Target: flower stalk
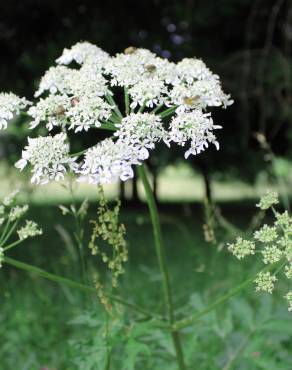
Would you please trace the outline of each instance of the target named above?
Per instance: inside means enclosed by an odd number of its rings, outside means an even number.
[[[139,176],[143,184],[146,195],[146,198],[150,214],[152,224],[155,243],[156,252],[159,266],[162,277],[165,304],[168,316],[169,324],[172,326],[175,320],[173,303],[171,287],[163,242],[161,227],[159,216],[156,204],[151,186],[148,180],[144,165],[140,165],[142,166],[137,166]],[[178,365],[180,370],[186,370],[180,337],[180,335],[177,329],[174,327],[172,331],[171,329],[171,334],[176,354]]]

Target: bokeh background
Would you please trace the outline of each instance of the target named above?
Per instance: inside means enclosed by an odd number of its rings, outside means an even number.
[[[292,3],[288,0],[190,0],[168,1],[157,0],[121,1],[12,0],[0,2],[0,85],[2,91],[12,91],[31,100],[41,76],[62,52],[64,48],[85,40],[93,43],[113,54],[131,46],[148,48],[159,55],[174,61],[195,56],[203,59],[209,67],[221,77],[224,90],[232,95],[235,103],[226,110],[213,110],[214,120],[224,128],[218,134],[221,147],[218,153],[214,148],[185,162],[179,149],[168,151],[158,147],[148,163],[149,170],[161,212],[174,284],[178,296],[177,305],[188,304],[195,309],[197,305],[227,290],[257,269],[255,262],[239,264],[226,252],[224,245],[254,222],[255,202],[266,189],[273,189],[279,192],[282,206],[288,209],[292,186],[292,129]],[[25,369],[73,369],[78,368],[68,341],[78,330],[67,323],[80,308],[81,297],[64,288],[60,289],[50,284],[10,268],[1,271],[0,316],[0,370]],[[208,353],[201,358],[202,369],[291,369],[291,334],[286,327],[287,314],[285,304],[280,298],[255,297],[251,288],[245,294],[206,323],[214,336],[212,340],[199,331],[196,353],[208,346]],[[44,228],[44,236],[39,240],[28,242],[24,249],[13,252],[13,256],[55,272],[74,277],[75,272],[70,259],[73,227],[70,221],[63,219],[57,205],[70,203],[71,196],[66,189],[56,184],[36,188],[30,185],[28,175],[19,175],[12,165],[19,157],[29,131],[23,116],[10,125],[8,131],[0,133],[0,197],[17,187],[22,189],[21,200],[32,203],[31,214]],[[106,193],[111,200],[119,195],[123,199],[122,218],[127,225],[130,254],[129,271],[123,284],[124,291],[134,296],[136,291],[140,301],[154,307],[158,296],[157,273],[153,252],[149,220],[145,210],[144,197],[139,181],[135,180],[106,187]],[[97,188],[83,185],[77,188],[75,194],[76,202],[81,202],[86,196],[90,201],[90,218],[96,217]],[[267,316],[278,322],[273,329],[256,329],[265,307]],[[249,338],[239,355],[236,351],[239,341],[235,333]],[[257,342],[253,342],[252,330],[258,330]],[[251,327],[241,320],[242,316],[248,317]],[[85,140],[90,144],[95,138],[88,136]],[[149,286],[141,296],[141,287]]]

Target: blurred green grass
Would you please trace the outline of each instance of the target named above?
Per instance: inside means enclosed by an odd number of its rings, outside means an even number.
[[[65,286],[60,286],[5,265],[0,274],[1,293],[0,330],[0,370],[38,370],[44,367],[61,370],[72,370],[79,369],[72,362],[76,355],[70,344],[70,340],[91,335],[88,329],[80,329],[68,324],[85,309],[100,312],[101,308],[96,302],[90,300],[85,304],[84,295]],[[286,303],[282,297],[287,287],[281,285],[276,296],[268,297],[255,294],[252,287],[243,291],[239,298],[227,303],[214,313],[183,332],[183,340],[195,346],[186,348],[187,355],[194,364],[201,360],[201,370],[218,370],[224,368],[240,344],[232,337],[237,334],[248,338],[252,329],[244,323],[240,323],[240,318],[249,317],[255,327],[260,323],[261,310],[269,306],[266,319],[280,328],[266,331],[259,329],[259,336],[248,340],[245,351],[237,355],[229,369],[276,369],[290,369],[292,364],[291,353],[291,334],[281,332],[281,325],[286,327],[289,319]],[[219,296],[244,280],[259,268],[252,258],[243,263],[236,260],[224,250],[219,251],[217,247],[204,242],[202,227],[203,217],[201,207],[197,205],[186,207],[162,205],[161,209],[163,229],[175,299],[175,305],[178,317],[195,312],[202,305],[212,302]],[[126,272],[117,293],[123,297],[156,312],[162,309],[162,293],[160,287],[160,277],[156,261],[150,223],[146,207],[142,205],[138,208],[122,208],[121,219],[126,224],[130,256]],[[44,235],[40,238],[27,241],[23,246],[10,252],[8,256],[36,265],[56,274],[79,280],[79,272],[72,245],[73,224],[70,218],[62,216],[60,211],[53,205],[36,203],[31,207],[29,217],[38,221],[44,230]],[[221,205],[225,214],[238,226],[245,226],[252,210],[247,202],[235,202]],[[104,277],[104,270],[97,258],[88,256],[90,260],[89,268],[91,272],[98,272]],[[89,219],[96,218],[96,204],[91,204],[89,210]],[[172,369],[173,364],[166,360],[161,366]],[[270,368],[256,363],[271,363]],[[87,223],[85,230],[87,236],[90,228]],[[136,367],[142,370],[147,368]]]

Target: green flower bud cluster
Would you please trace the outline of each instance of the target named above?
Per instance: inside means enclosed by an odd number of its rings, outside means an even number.
[[[4,260],[4,255],[5,251],[21,243],[21,242],[29,237],[33,237],[42,233],[41,229],[38,226],[35,222],[26,220],[26,224],[17,230],[17,228],[20,223],[29,209],[28,205],[21,206],[16,204],[17,198],[19,191],[17,190],[4,197],[2,204],[0,202],[0,268]],[[15,241],[11,241],[17,232],[19,238]]]
[[[33,237],[38,235],[42,235],[42,231],[35,222],[34,222],[30,220],[26,220],[26,222],[25,226],[24,226],[17,231],[18,235],[20,240],[24,240],[30,237]]]
[[[110,209],[107,203],[102,187],[99,187],[100,201],[98,211],[98,221],[91,221],[93,225],[93,229],[89,246],[93,255],[99,255],[108,268],[111,273],[111,284],[113,288],[117,287],[119,278],[124,272],[124,264],[128,259],[128,255],[127,244],[125,240],[125,226],[119,222],[120,202],[118,201],[114,208]],[[105,241],[108,247],[103,249],[98,243],[98,239]]]
[[[252,240],[248,240],[238,237],[234,243],[228,245],[228,249],[236,258],[241,259],[250,255],[262,255],[262,261],[267,267],[255,277],[256,291],[260,291],[272,293],[276,281],[283,277],[292,280],[292,219],[288,211],[281,213],[277,212],[272,206],[279,203],[278,198],[276,193],[270,192],[263,196],[257,206],[263,210],[272,209],[275,218],[272,225],[265,224],[254,232]],[[288,301],[290,312],[292,309],[292,292],[289,292],[285,297]],[[274,273],[269,272],[275,270],[275,266],[278,267]]]

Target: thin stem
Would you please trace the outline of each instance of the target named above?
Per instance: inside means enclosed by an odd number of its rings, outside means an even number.
[[[18,245],[24,241],[20,239],[10,244],[5,247],[3,247],[3,250],[6,251]]]
[[[130,110],[129,99],[128,88],[126,87],[124,87],[124,95],[125,107],[125,111],[126,115],[129,115]]]
[[[7,233],[2,239],[0,243],[0,247],[2,247],[7,241],[15,230],[19,222],[19,220],[17,220],[17,222],[16,220],[10,229]]]
[[[111,105],[112,103],[114,111],[117,114],[118,118],[119,116],[122,120],[123,116],[118,107],[118,106],[111,95],[107,94],[109,95],[106,95],[106,98]]]
[[[64,277],[47,272],[47,271],[32,265],[4,256],[4,263],[7,263],[17,268],[36,274],[41,277],[60,284],[65,284],[71,287],[90,293],[96,293],[96,289],[94,287],[88,286]],[[112,300],[133,310],[142,314],[148,318],[155,318],[162,321],[158,321],[157,320],[157,324],[161,325],[162,327],[166,327],[165,322],[163,322],[160,317],[156,316],[144,309],[117,296],[113,295],[108,295]]]
[[[178,321],[173,325],[173,328],[177,330],[182,329],[191,325],[197,321],[202,317],[209,313],[215,309],[220,305],[224,303],[232,297],[236,295],[241,292],[241,291],[252,283],[258,274],[259,272],[263,272],[268,271],[272,269],[276,266],[278,266],[279,262],[276,263],[266,267],[252,276],[236,287],[232,289],[224,295],[219,298],[209,305],[206,308],[195,314]]]
[[[146,106],[146,103],[148,102],[145,101],[142,106],[141,105],[138,111],[138,113],[142,113],[144,110]]]
[[[147,202],[151,218],[154,236],[156,252],[159,266],[162,277],[165,304],[167,309],[169,323],[172,326],[174,322],[174,312],[170,282],[163,242],[162,234],[158,211],[155,201],[152,189],[148,180],[144,165],[140,165],[142,166],[137,166],[139,176],[143,184],[145,190]],[[171,331],[171,333],[173,342],[179,367],[180,370],[185,370],[185,367],[182,349],[179,333],[176,328]]]
[[[83,243],[83,232],[81,227],[80,222],[79,216],[77,210],[77,206],[72,186],[72,184],[70,181],[69,185],[69,189],[73,205],[72,211],[75,224],[75,231],[74,235],[77,245],[77,249],[79,257],[80,271],[81,276],[83,284],[87,283],[87,271],[85,257],[85,249]]]
[[[150,112],[154,114],[156,113],[165,105],[163,104],[161,104],[159,105]]]
[[[8,218],[3,231],[0,238],[0,247],[2,244],[2,240],[4,239],[9,227],[11,222],[9,218]]]
[[[160,113],[159,116],[162,118],[164,118],[170,115],[175,112],[175,111],[177,108],[177,106],[173,106],[175,107],[171,107]]]

